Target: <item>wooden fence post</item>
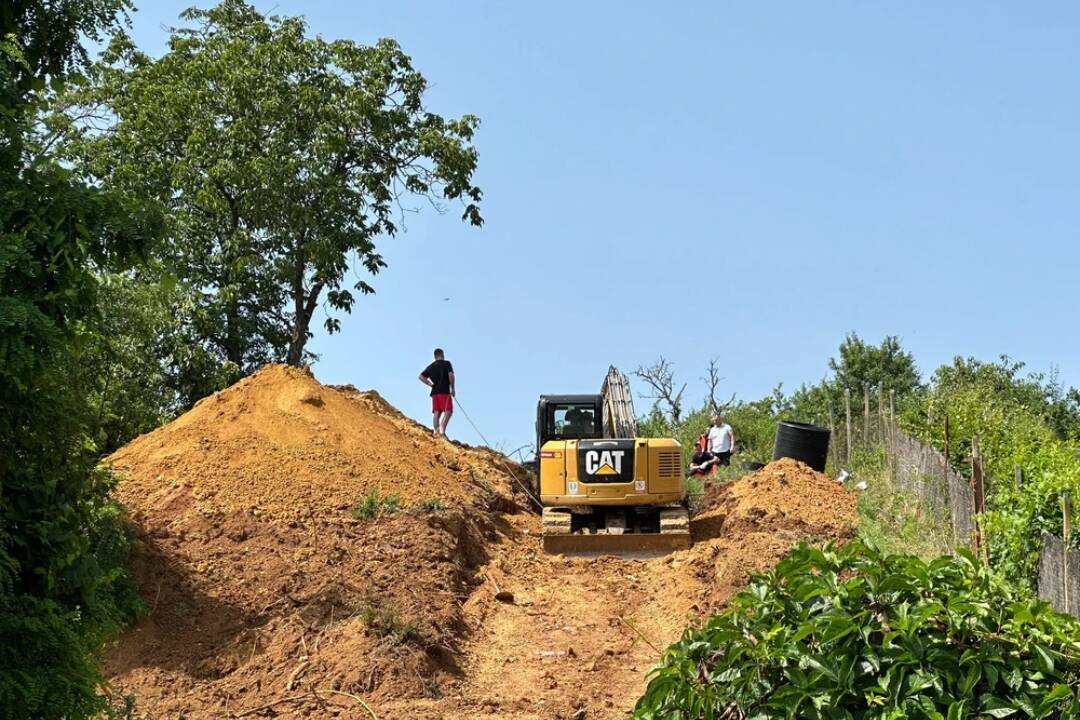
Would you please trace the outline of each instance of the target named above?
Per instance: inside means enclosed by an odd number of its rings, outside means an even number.
[[[877,388],[878,432],[878,439],[879,443],[884,444],[885,438],[885,423],[883,386],[880,383]]]
[[[1018,464],[1014,464],[1014,481],[1015,489],[1018,490],[1022,487],[1023,481],[1023,468]]]
[[[1063,520],[1063,529],[1062,533],[1063,541],[1062,568],[1062,583],[1064,590],[1064,604],[1067,612],[1070,605],[1069,591],[1070,587],[1069,568],[1068,558],[1070,551],[1071,527],[1072,502],[1070,491],[1066,490],[1062,493],[1061,499]]]
[[[972,455],[971,459],[972,475],[971,479],[975,509],[974,537],[975,552],[977,557],[983,558],[983,541],[981,529],[981,516],[985,510],[984,499],[984,486],[981,457],[977,437],[972,437]]]
[[[950,459],[950,428],[948,415],[946,413],[944,420],[944,457],[943,476],[946,487],[951,487],[949,483]]]
[[[839,452],[837,446],[834,410],[830,402],[828,408],[828,414],[830,434],[830,453],[836,472],[840,471]]]
[[[864,419],[862,441],[864,447],[869,444],[870,420],[870,412],[869,387],[864,384]]]
[[[851,395],[850,388],[845,388],[845,409],[846,431],[845,440],[846,438],[846,463],[849,469],[851,465],[852,443]]]
[[[895,389],[890,389],[889,394],[889,413],[890,435],[894,436],[896,431],[895,408]]]

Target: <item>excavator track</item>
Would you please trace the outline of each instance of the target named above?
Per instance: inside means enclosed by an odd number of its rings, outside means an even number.
[[[544,507],[542,511],[542,529],[544,537],[553,536],[570,535],[572,531],[572,516],[570,511],[562,508]]]
[[[687,509],[680,506],[666,507],[660,510],[660,532],[665,535],[680,534],[689,535],[689,517]]]
[[[555,553],[612,553],[654,551],[667,552],[690,547],[689,517],[686,509],[680,506],[665,506],[655,510],[650,531],[641,531],[640,526],[628,527],[625,514],[620,512],[608,514],[602,528],[589,525],[575,527],[572,513],[566,508],[544,508],[542,518],[544,551]]]

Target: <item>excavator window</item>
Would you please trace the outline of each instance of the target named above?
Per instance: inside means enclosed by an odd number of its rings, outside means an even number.
[[[595,415],[595,405],[591,404],[556,404],[548,406],[548,426],[546,436],[552,439],[571,439],[594,438],[599,436],[597,429],[597,419]]]

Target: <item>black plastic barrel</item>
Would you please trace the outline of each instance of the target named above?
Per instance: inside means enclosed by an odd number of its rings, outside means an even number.
[[[790,458],[798,460],[820,472],[825,470],[829,447],[830,429],[809,424],[791,421],[781,421],[778,425],[774,449],[773,459]]]

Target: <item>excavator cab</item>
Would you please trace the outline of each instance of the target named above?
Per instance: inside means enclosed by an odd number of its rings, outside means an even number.
[[[549,552],[647,550],[689,547],[690,540],[681,447],[674,439],[636,437],[636,424],[626,378],[612,367],[599,395],[543,395],[538,402],[536,418],[539,496],[543,509],[544,548]]]
[[[582,439],[603,437],[596,421],[602,417],[602,408],[603,400],[601,395],[545,395],[540,398],[537,411],[537,448],[550,440]]]

